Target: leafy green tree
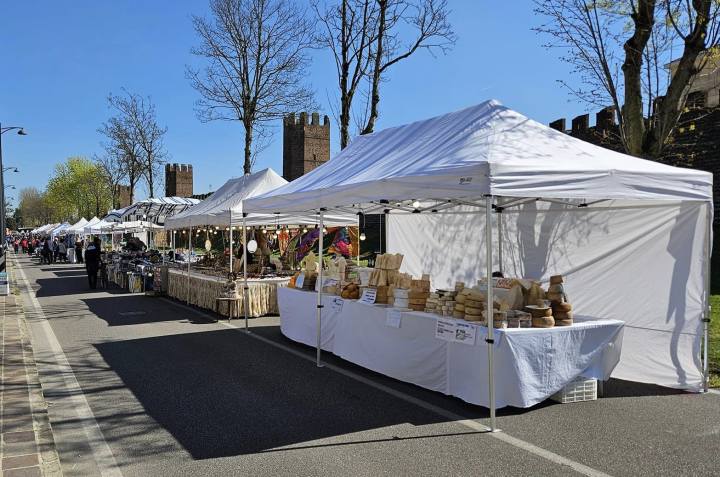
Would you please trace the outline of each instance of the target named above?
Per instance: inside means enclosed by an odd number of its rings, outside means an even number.
[[[47,207],[51,210],[52,216],[58,220],[74,221],[82,216],[88,218],[96,215],[101,217],[112,207],[112,192],[109,187],[102,170],[95,162],[83,157],[70,157],[65,162],[56,165],[54,174],[49,181],[45,197]]]

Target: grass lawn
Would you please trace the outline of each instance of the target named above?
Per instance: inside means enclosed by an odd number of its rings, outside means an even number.
[[[710,323],[709,340],[709,349],[710,387],[720,387],[720,295],[716,294],[711,296],[712,315],[712,319]]]

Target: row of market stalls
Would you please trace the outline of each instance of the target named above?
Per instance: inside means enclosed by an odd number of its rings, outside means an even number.
[[[161,274],[168,295],[188,303],[244,318],[279,312],[283,335],[316,348],[319,367],[323,350],[371,370],[490,408],[493,430],[497,406],[529,407],[559,393],[563,399],[592,380],[622,379],[696,391],[706,388],[708,375],[707,339],[712,215],[712,176],[708,173],[651,162],[601,148],[546,127],[492,100],[460,111],[358,137],[334,158],[290,184],[270,169],[230,180],[206,200],[171,215],[166,205],[151,201],[120,220],[88,221],[83,230],[142,229],[151,212],[162,213],[174,264]],[[366,215],[382,214],[387,255],[367,258],[358,256]],[[204,241],[205,253],[195,246]]]

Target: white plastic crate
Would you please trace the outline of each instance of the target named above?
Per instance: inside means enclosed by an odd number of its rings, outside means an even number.
[[[569,383],[558,392],[551,396],[551,399],[560,403],[571,403],[597,400],[597,379],[588,379],[580,376]]]

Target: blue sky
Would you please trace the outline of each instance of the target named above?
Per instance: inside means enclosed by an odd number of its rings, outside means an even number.
[[[4,165],[20,167],[20,173],[6,175],[6,183],[20,187],[45,185],[55,164],[72,155],[89,156],[100,151],[98,128],[109,116],[105,96],[126,89],[150,97],[156,103],[159,121],[168,127],[165,144],[173,162],[194,164],[196,193],[215,189],[231,177],[242,175],[243,130],[239,123],[227,122],[201,123],[195,116],[194,103],[198,97],[185,78],[185,67],[198,61],[189,53],[196,41],[190,15],[207,13],[206,0],[103,1],[89,0],[61,1],[56,0],[4,1],[0,13],[0,121],[4,126],[17,125],[26,127],[29,136],[3,135]],[[450,54],[434,58],[423,51],[399,64],[390,73],[390,81],[382,85],[380,129],[451,111],[493,98],[541,122],[582,114],[586,106],[573,101],[555,80],[568,76],[568,67],[556,59],[556,53],[542,48],[543,39],[530,29],[540,21],[533,12],[531,0],[449,0],[452,23],[459,39]],[[334,68],[328,51],[316,50],[308,75],[323,113],[331,115],[328,99],[336,96]],[[255,169],[271,167],[282,174],[282,139],[279,127],[271,145],[260,155]],[[337,129],[333,120],[331,141],[333,153],[339,150]],[[8,196],[17,198],[17,191],[8,190]]]

